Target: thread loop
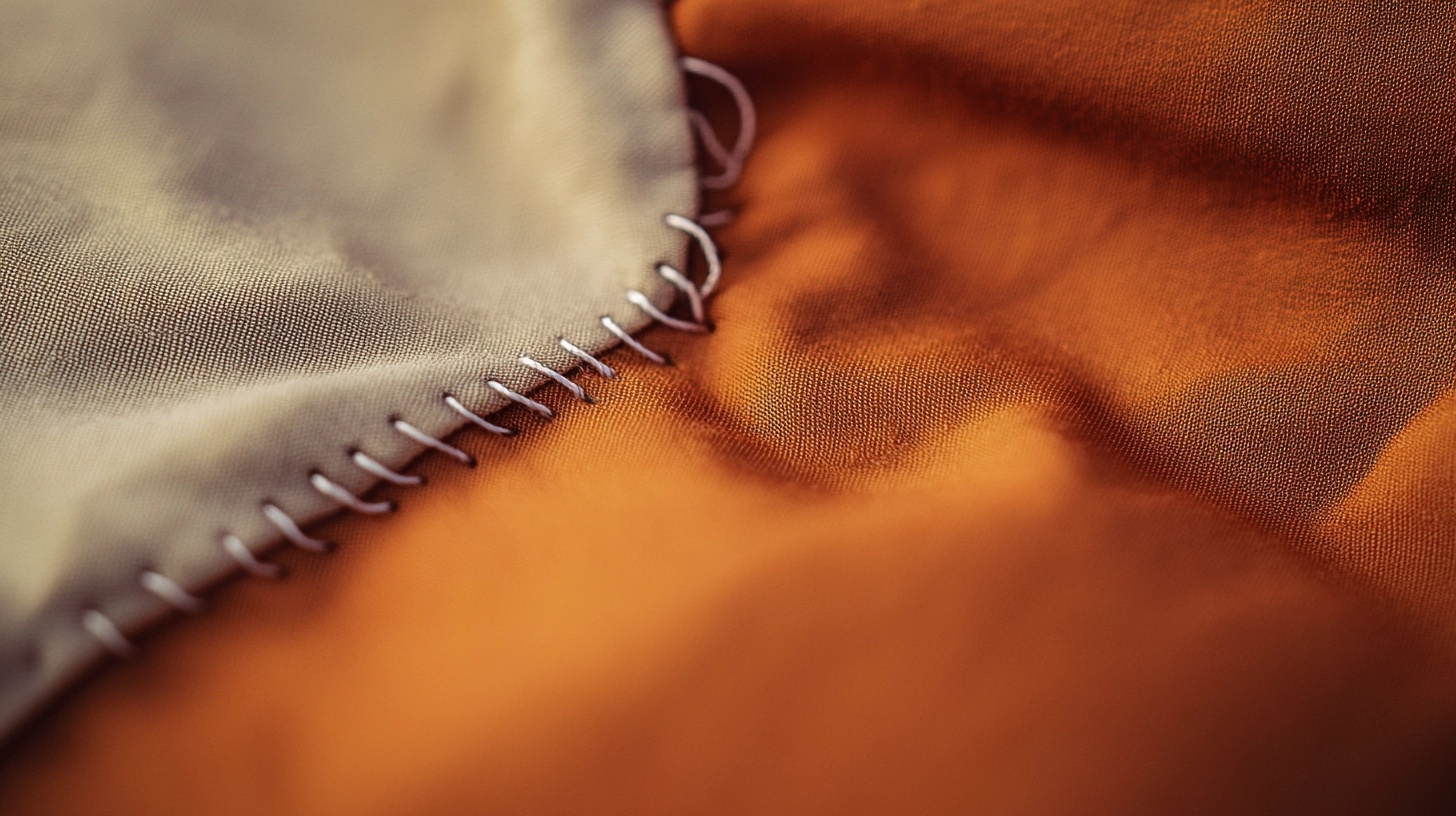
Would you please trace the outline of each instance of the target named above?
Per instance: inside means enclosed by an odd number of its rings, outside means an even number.
[[[556,416],[551,409],[543,404],[509,388],[496,380],[492,379],[485,382],[488,387],[510,400],[525,407],[543,417],[550,420]]]
[[[563,375],[527,356],[521,356],[518,361],[523,365],[546,376],[569,391],[575,398],[584,403],[591,404],[596,401],[581,386]]]
[[[634,289],[627,292],[626,299],[645,312],[655,320],[676,330],[693,333],[703,333],[707,331],[707,327],[703,324],[679,319],[667,314],[656,307],[643,293]]]
[[[140,574],[139,581],[143,588],[160,598],[179,611],[188,614],[197,614],[203,611],[204,605],[202,600],[187,591],[173,580],[155,571],[147,570]]]
[[[614,379],[616,375],[615,369],[579,347],[565,338],[558,338],[559,346],[591,367],[601,376],[606,379]]]
[[[609,316],[604,316],[600,319],[603,326],[626,345],[648,360],[661,365],[671,365],[670,359],[666,356],[650,349],[635,339]]]
[[[332,544],[328,541],[307,535],[293,518],[276,505],[270,502],[263,505],[262,511],[265,517],[293,544],[308,551],[321,554],[332,551]]]
[[[108,616],[95,609],[87,609],[83,613],[81,622],[83,626],[98,642],[115,656],[125,660],[133,659],[137,653],[136,647]]]
[[[472,455],[456,447],[425,433],[409,423],[399,419],[395,419],[389,424],[398,432],[416,442],[445,454],[458,462],[472,468],[476,466],[476,460]]]
[[[260,561],[248,548],[239,537],[227,532],[222,539],[222,546],[224,550],[246,572],[254,577],[266,579],[277,579],[283,577],[283,568],[276,564]]]
[[[738,109],[739,123],[738,135],[731,149],[725,147],[708,121],[700,112],[694,111],[689,114],[689,120],[705,149],[723,168],[721,173],[701,179],[699,184],[706,189],[722,189],[733,186],[741,176],[743,167],[756,139],[757,115],[754,103],[746,88],[738,78],[720,66],[695,57],[685,56],[680,59],[680,65],[685,71],[718,83],[730,93]]]
[[[357,467],[370,475],[399,486],[420,486],[426,483],[423,476],[403,474],[385,466],[377,460],[359,450],[351,451],[350,459]]]
[[[519,432],[514,429],[505,427],[491,422],[467,408],[453,395],[445,394],[443,400],[447,406],[467,420],[486,431],[503,436],[514,436]]]

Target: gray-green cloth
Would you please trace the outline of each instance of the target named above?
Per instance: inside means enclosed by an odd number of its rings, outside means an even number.
[[[376,481],[349,459],[355,448],[397,468],[423,450],[388,424],[396,416],[439,438],[465,423],[441,401],[447,391],[483,414],[505,404],[486,379],[525,391],[544,379],[515,361],[525,354],[561,371],[578,362],[557,345],[562,336],[592,352],[613,344],[603,314],[634,331],[645,319],[623,294],[636,287],[665,307],[672,293],[653,271],[658,260],[681,266],[687,241],[662,221],[666,213],[694,214],[697,194],[680,74],[657,0],[6,0],[0,4],[0,737],[104,653],[80,619],[92,607],[130,634],[168,614],[168,604],[138,583],[147,568],[198,591],[237,570],[220,542],[230,532],[259,554],[282,539],[259,509],[270,500],[305,524],[340,508],[308,483],[313,470],[360,494]]]

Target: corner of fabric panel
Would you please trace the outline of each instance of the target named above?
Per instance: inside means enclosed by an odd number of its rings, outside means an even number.
[[[755,118],[747,90],[723,68],[678,54],[656,0],[501,0],[418,9],[406,0],[319,3],[122,0],[106,5],[25,0],[0,7],[1,39],[12,58],[0,62],[8,100],[0,114],[0,522],[0,743],[107,659],[137,656],[140,635],[178,614],[204,614],[209,590],[232,578],[281,579],[269,552],[287,546],[323,556],[333,549],[315,525],[340,514],[383,515],[396,509],[375,487],[426,488],[412,465],[426,455],[473,467],[476,458],[454,435],[466,426],[507,438],[518,432],[496,413],[512,405],[552,417],[536,391],[547,387],[589,403],[588,380],[616,375],[602,355],[618,345],[657,364],[671,362],[638,333],[651,326],[704,335],[711,327],[707,304],[723,272],[711,229],[726,216],[699,214],[700,190],[731,185],[752,146]],[[685,75],[717,83],[738,107],[737,134],[688,107]]]

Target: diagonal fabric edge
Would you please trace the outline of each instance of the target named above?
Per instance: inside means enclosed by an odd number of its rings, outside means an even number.
[[[165,546],[140,553],[109,553],[104,564],[78,579],[56,583],[55,600],[22,622],[19,638],[0,617],[0,737],[9,734],[102,660],[107,649],[126,651],[129,633],[140,631],[170,615],[194,596],[251,564],[239,558],[239,547],[254,566],[267,550],[303,533],[277,527],[277,519],[254,511],[252,520],[239,516],[212,536],[215,546],[194,541],[168,552]],[[459,353],[422,371],[412,370],[395,381],[399,405],[374,425],[387,427],[396,417],[412,416],[412,425],[438,440],[458,430],[467,420],[438,406],[440,393],[456,393],[485,417],[512,403],[500,393],[482,390],[487,377],[510,393],[524,394],[551,383],[550,373],[565,374],[583,362],[556,341],[568,339],[590,355],[597,355],[653,322],[653,315],[639,304],[619,301],[600,304],[598,320],[578,316],[560,324],[569,328],[546,340],[513,344],[519,355],[542,363],[540,372],[492,361],[482,365],[472,354]],[[297,473],[296,483],[269,490],[264,506],[287,507],[286,518],[302,527],[339,512],[341,503],[302,475],[328,473],[325,481],[346,495],[361,496],[380,480],[377,474],[362,470],[355,458],[347,468],[337,458]],[[355,431],[340,435],[341,458],[367,450],[369,459],[395,473],[428,449],[413,440],[391,439],[377,427],[367,434]],[[667,310],[681,287],[639,270],[633,289],[649,292],[649,305]],[[649,242],[657,257],[682,267],[687,237]],[[680,136],[687,133],[681,80],[675,79],[665,113],[676,114]],[[664,174],[682,197],[681,179],[694,179],[689,160],[667,163]],[[195,452],[178,470],[178,480],[194,478],[207,469],[206,456]],[[634,13],[637,26],[649,11],[661,29],[657,10],[644,3],[618,3]],[[286,384],[326,392],[349,372],[321,378],[322,383]],[[352,429],[370,410],[354,408],[333,425]],[[695,185],[689,185],[683,201],[693,206],[673,210],[695,212]],[[256,464],[264,456],[256,454],[244,464],[258,470],[282,470]],[[183,526],[170,516],[160,528],[172,532]],[[577,10],[614,4],[585,2],[575,4]],[[672,56],[663,33],[663,54]],[[5,611],[6,596],[0,594],[0,613]],[[100,620],[115,631],[92,626]],[[680,142],[673,151],[690,153]],[[395,364],[385,370],[408,368]]]

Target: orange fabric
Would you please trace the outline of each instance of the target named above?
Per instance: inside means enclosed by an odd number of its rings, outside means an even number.
[[[0,768],[0,812],[29,814],[800,813],[1445,813],[1456,807],[1456,342],[1453,275],[1456,9],[1448,4],[1170,3],[1165,0],[686,0],[674,10],[685,51],[727,64],[757,93],[765,133],[739,191],[742,220],[719,233],[730,258],[714,336],[647,335],[681,364],[660,370],[618,354],[621,380],[593,386],[601,406],[561,405],[563,417],[513,440],[463,437],[482,465],[468,474],[436,461],[396,518],[338,524],[342,552],[327,561],[292,556],[293,582],[228,586],[210,614],[152,638],[140,663],[110,669],[21,741]]]

